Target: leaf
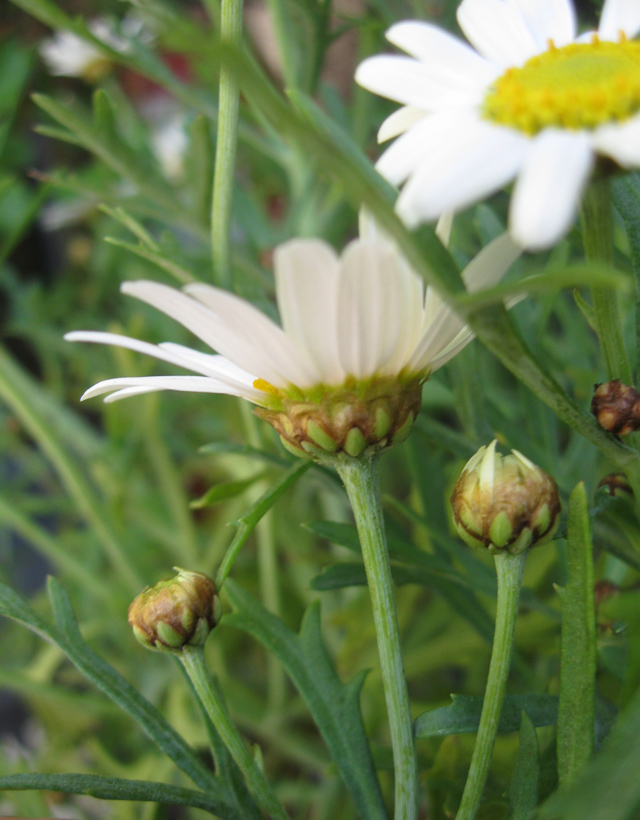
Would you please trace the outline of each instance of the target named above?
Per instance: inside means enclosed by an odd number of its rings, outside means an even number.
[[[0,777],[0,791],[43,790],[61,792],[65,794],[82,794],[105,800],[147,801],[164,804],[189,806],[202,809],[213,815],[236,820],[240,817],[231,806],[214,795],[210,795],[194,790],[158,782],[135,780],[86,774],[16,774]]]
[[[417,739],[477,731],[482,710],[483,698],[453,695],[451,705],[430,710],[418,716],[415,721],[415,731]],[[500,733],[515,732],[520,728],[522,712],[525,712],[535,726],[545,726],[555,724],[557,720],[558,696],[529,694],[527,695],[507,695],[504,700],[498,728]]]
[[[594,747],[595,684],[596,664],[596,635],[593,556],[587,495],[582,481],[574,488],[569,500],[567,544],[567,568],[568,578],[566,587],[559,590],[562,614],[560,683],[557,748],[559,782],[564,787],[574,780],[592,755]]]
[[[283,467],[291,467],[291,459],[282,457],[252,446],[228,441],[219,441],[210,443],[199,448],[198,452],[205,454],[236,454],[263,461]]]
[[[221,482],[213,486],[200,498],[190,502],[189,506],[193,509],[200,509],[217,504],[222,501],[239,496],[259,480],[263,479],[265,475],[263,472],[257,475],[245,480]]]
[[[538,740],[534,726],[527,714],[523,711],[520,729],[520,743],[509,791],[509,796],[511,807],[507,820],[528,820],[537,805],[538,799],[540,772],[539,751]]]
[[[98,209],[102,211],[118,222],[137,237],[142,244],[150,251],[158,252],[160,248],[142,224],[121,207],[112,208],[103,204]]]
[[[163,254],[153,251],[141,244],[137,245],[114,237],[105,237],[104,241],[114,246],[119,247],[130,252],[155,264],[161,269],[168,273],[178,281],[183,284],[188,284],[195,281],[195,278],[186,270]]]
[[[454,303],[466,308],[477,308],[502,302],[507,298],[522,295],[543,294],[556,291],[566,287],[595,286],[602,288],[617,289],[627,293],[634,283],[628,274],[605,265],[601,265],[591,264],[573,265],[520,279],[516,282],[510,282],[480,291],[458,295],[453,299]]]
[[[570,786],[555,793],[539,808],[536,817],[540,820],[626,820],[636,820],[640,807],[640,779],[637,774],[640,769],[640,690],[620,716],[616,724],[605,741],[601,750],[587,765]]]
[[[221,562],[215,581],[217,589],[221,589],[230,571],[239,551],[262,518],[286,490],[299,479],[304,472],[311,466],[312,461],[306,460],[294,464],[274,482],[272,486],[234,523],[238,528],[236,535],[227,550]]]
[[[344,686],[339,679],[324,646],[321,634],[319,605],[314,605],[307,610],[298,636],[267,610],[235,582],[227,581],[227,590],[234,612],[225,617],[225,622],[252,635],[280,660],[307,705],[354,800],[359,816],[371,820],[387,820],[387,815],[377,779],[360,711],[359,696],[366,673],[361,673]]]
[[[49,591],[55,614],[57,628],[48,624],[34,612],[24,599],[4,584],[0,584],[0,614],[18,621],[46,640],[58,646],[79,671],[133,718],[162,751],[198,785],[211,796],[226,801],[226,787],[210,772],[184,740],[166,721],[156,708],[113,668],[93,651],[82,639],[68,597],[59,583],[55,579],[49,578]]]

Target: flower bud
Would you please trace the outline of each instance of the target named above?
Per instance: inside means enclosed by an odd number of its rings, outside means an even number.
[[[591,405],[591,411],[601,427],[617,436],[624,436],[640,429],[640,392],[633,387],[622,383],[618,378],[608,382],[596,385]]]
[[[213,581],[202,573],[186,571],[176,567],[178,575],[147,588],[135,598],[129,608],[128,619],[136,638],[146,647],[163,651],[179,652],[184,646],[201,646],[221,618],[221,605]]]
[[[612,473],[601,479],[597,486],[597,489],[605,488],[610,496],[620,496],[625,497],[633,496],[633,490],[625,474],[623,473]]]
[[[459,535],[470,546],[487,548],[490,552],[505,551],[517,554],[536,544],[551,539],[559,523],[560,503],[556,483],[551,477],[516,450],[504,457],[495,452],[496,440],[487,447],[482,447],[468,462],[456,484],[451,498],[455,525]]]

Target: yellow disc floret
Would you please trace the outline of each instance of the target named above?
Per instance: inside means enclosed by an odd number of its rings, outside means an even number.
[[[493,84],[484,100],[483,117],[499,124],[515,128],[529,135],[534,135],[545,128],[554,127],[572,130],[590,130],[607,123],[624,121],[640,112],[640,43],[633,41],[603,42],[594,37],[592,43],[575,43],[556,49],[551,42],[549,50],[528,60],[522,67],[509,69]]]

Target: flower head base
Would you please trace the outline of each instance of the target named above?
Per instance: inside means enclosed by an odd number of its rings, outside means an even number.
[[[420,407],[422,384],[433,371],[443,365],[471,340],[472,332],[411,269],[392,243],[383,238],[353,241],[339,258],[327,244],[316,240],[294,240],[276,249],[274,257],[277,301],[282,322],[281,328],[250,304],[225,291],[202,284],[188,285],[182,292],[154,282],[125,283],[121,290],[137,297],[177,320],[222,355],[211,355],[170,343],[154,345],[115,334],[83,331],[67,334],[67,340],[114,344],[141,352],[194,372],[198,376],[159,376],[109,379],[90,388],[82,398],[108,393],[106,402],[158,390],[179,390],[240,396],[258,406],[257,414],[275,427],[285,444],[296,453],[320,457],[340,452],[353,456],[371,453],[401,441],[408,433]],[[477,290],[498,281],[520,253],[507,234],[490,243],[467,267],[461,275],[469,290]]]
[[[282,396],[280,409],[257,408],[254,412],[277,430],[286,449],[297,455],[307,455],[319,459],[342,452],[354,457],[373,454],[403,441],[408,436],[421,405],[422,384],[428,378],[427,373],[407,378],[381,378],[364,382],[348,381],[339,388],[319,387],[302,400]]]
[[[451,498],[455,525],[459,535],[469,546],[486,548],[493,553],[503,551],[518,554],[535,545],[552,539],[559,523],[560,503],[556,481],[516,450],[506,457],[495,452],[496,443],[495,439],[488,447],[482,447],[468,462],[456,484]]]
[[[184,646],[202,646],[210,632],[217,624],[221,616],[221,605],[214,583],[205,574],[177,569],[179,574],[173,578],[162,581],[144,591],[134,599],[129,609],[128,620],[138,641],[148,648],[179,653]]]
[[[457,11],[458,22],[473,48],[431,24],[413,21],[396,24],[386,33],[389,40],[411,56],[382,55],[367,59],[357,70],[356,80],[367,89],[403,104],[380,128],[379,140],[399,137],[381,157],[376,167],[393,185],[404,185],[397,202],[398,213],[410,225],[436,220],[444,211],[464,209],[516,179],[508,221],[513,237],[524,247],[537,250],[552,246],[570,229],[597,158],[603,157],[623,168],[640,167],[640,44],[631,40],[640,32],[640,3],[636,0],[605,0],[598,31],[578,36],[572,0],[463,0]]]

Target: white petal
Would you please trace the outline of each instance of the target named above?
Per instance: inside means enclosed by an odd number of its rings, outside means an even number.
[[[442,367],[456,355],[468,344],[472,341],[475,335],[469,327],[465,326],[450,344],[431,360],[429,365],[431,374]]]
[[[255,401],[255,397],[260,395],[259,391],[253,391],[251,397],[223,383],[206,377],[192,376],[154,376],[148,377],[116,378],[102,381],[88,389],[81,398],[82,401],[96,396],[117,391],[130,390],[134,389],[138,392],[151,392],[164,390],[235,395]],[[127,395],[134,394],[127,391]]]
[[[561,47],[573,41],[576,35],[576,16],[572,3],[568,0],[509,0],[509,4],[520,14],[533,38],[539,51],[546,51],[549,47],[549,40],[552,40],[556,47]]]
[[[486,86],[494,81],[497,75],[496,68],[463,42],[442,29],[429,23],[412,21],[398,23],[390,28],[386,34],[388,40],[424,64],[429,66],[455,85],[462,87],[476,86],[478,82]]]
[[[234,364],[223,356],[203,353],[175,343],[164,342],[158,346],[164,351],[173,352],[184,360],[189,362],[189,366],[193,370],[231,384],[235,384],[245,387],[251,387],[257,377]]]
[[[155,282],[140,281],[124,283],[121,288],[122,292],[132,295],[151,305],[182,324],[206,343],[249,373],[253,373],[279,387],[284,386],[298,375],[307,374],[303,369],[296,367],[298,357],[280,328],[250,304],[221,291],[227,297],[214,300],[219,312],[215,312],[184,293]],[[217,290],[203,285],[194,285],[200,296],[205,292]]]
[[[497,191],[517,174],[529,140],[515,130],[493,125],[477,117],[454,115],[452,111],[429,117],[433,127],[427,139],[425,130],[424,156],[401,193],[397,203],[397,212],[409,226],[413,226],[422,221],[432,221],[448,210],[458,211]]]
[[[327,243],[317,240],[294,240],[277,247],[274,256],[274,268],[278,306],[284,330],[295,346],[314,367],[316,383],[341,384],[346,376],[339,359],[336,321],[338,293],[338,283],[340,275],[338,256]]]
[[[129,349],[207,376],[217,377],[217,373],[211,362],[220,357],[216,357],[205,354],[200,354],[188,348],[177,345],[165,344],[158,346],[146,342],[112,333],[92,331],[74,331],[64,335],[66,341],[106,344]],[[253,380],[257,377],[246,375]]]
[[[640,116],[636,116],[619,124],[611,124],[600,127],[592,135],[591,143],[595,150],[612,158],[620,165],[625,168],[640,167]]]
[[[410,368],[418,370],[428,366],[433,369],[445,363],[472,338],[472,333],[457,316],[449,306],[442,302],[435,291],[429,287],[429,297],[425,311],[425,331],[410,359]],[[514,243],[508,233],[504,233],[488,244],[469,264],[462,273],[462,277],[469,292],[475,292],[495,284],[502,278],[523,251]]]
[[[462,273],[462,278],[469,292],[475,292],[491,286],[499,282],[511,266],[522,255],[522,248],[514,242],[509,233],[505,232],[485,246],[467,266]]]
[[[407,179],[434,150],[438,150],[444,143],[453,139],[460,128],[460,114],[454,114],[450,111],[439,114],[427,116],[407,132],[399,137],[381,156],[376,164],[376,168],[380,174],[392,184],[398,186]]]
[[[454,211],[447,211],[440,216],[435,228],[435,233],[438,238],[444,247],[448,247],[449,243],[455,215]]]
[[[344,371],[355,378],[364,378],[386,371],[385,367],[393,360],[392,366],[406,354],[406,334],[409,327],[419,320],[419,304],[412,303],[413,283],[410,277],[416,277],[389,243],[369,242],[357,240],[348,245],[343,254],[338,301],[338,325],[339,353]]]
[[[468,39],[480,54],[497,66],[504,68],[521,65],[538,52],[536,42],[519,14],[502,0],[463,0],[457,11],[457,21]]]
[[[605,40],[618,41],[621,33],[630,39],[636,36],[640,30],[640,3],[636,0],[605,0],[600,20],[599,31],[600,38]]]
[[[486,81],[472,75],[468,77],[466,83],[461,84],[436,68],[408,57],[391,55],[382,55],[369,58],[359,65],[354,78],[360,85],[379,95],[403,104],[429,111],[479,104],[487,85]]]
[[[534,139],[526,158],[512,195],[510,210],[510,230],[515,240],[527,249],[538,250],[552,246],[565,234],[575,219],[582,192],[588,181],[594,160],[587,133],[570,132],[553,129],[547,129]]]
[[[378,132],[377,137],[379,143],[381,143],[398,136],[408,130],[426,116],[426,112],[424,110],[410,106],[403,106],[384,120]]]

